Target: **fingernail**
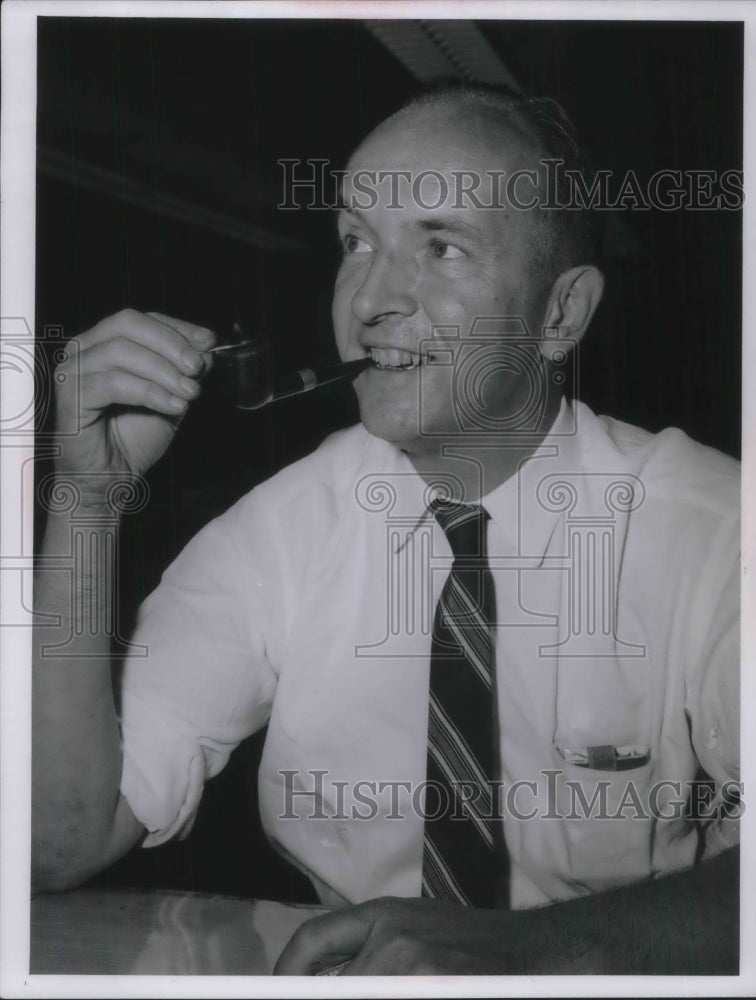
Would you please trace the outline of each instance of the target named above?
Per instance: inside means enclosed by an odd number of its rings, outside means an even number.
[[[195,351],[191,349],[187,349],[183,352],[182,361],[187,371],[196,372],[202,367],[203,361]]]
[[[179,384],[184,391],[193,395],[197,394],[199,390],[198,384],[192,380],[184,377],[179,378]]]
[[[215,341],[215,336],[210,330],[203,328],[199,328],[193,332],[192,337],[194,342],[200,350],[207,349],[213,345]]]
[[[183,400],[176,397],[171,397],[168,403],[169,407],[176,412],[181,412],[186,409],[188,404],[186,400]]]

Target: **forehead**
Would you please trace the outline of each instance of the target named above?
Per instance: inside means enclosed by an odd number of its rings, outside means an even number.
[[[507,178],[519,171],[536,169],[538,157],[535,143],[514,123],[501,116],[472,109],[427,107],[411,109],[389,119],[366,137],[349,160],[342,185],[343,200],[348,207],[388,207],[420,213],[453,209],[464,211],[482,205],[494,206],[506,212],[510,207],[502,198]]]
[[[431,106],[411,108],[389,118],[365,138],[350,159],[350,167],[384,160],[395,166],[423,161],[428,168],[442,162],[450,167],[456,164],[461,168],[479,166],[491,168],[505,164],[520,164],[534,153],[535,144],[513,118],[482,108],[449,105],[438,107]]]

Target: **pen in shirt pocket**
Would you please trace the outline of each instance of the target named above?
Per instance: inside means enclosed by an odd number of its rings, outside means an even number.
[[[577,747],[563,747],[556,744],[556,749],[565,762],[582,768],[610,771],[621,771],[635,769],[646,765],[650,759],[650,747],[646,745],[632,744],[617,746],[611,744]]]

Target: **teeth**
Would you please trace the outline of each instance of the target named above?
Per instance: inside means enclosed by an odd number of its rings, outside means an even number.
[[[419,354],[405,350],[370,347],[368,352],[377,368],[381,370],[402,371],[414,368],[429,359],[426,354],[422,359]]]

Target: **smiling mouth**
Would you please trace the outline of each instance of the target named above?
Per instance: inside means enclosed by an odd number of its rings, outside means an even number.
[[[398,372],[411,370],[434,360],[433,356],[428,353],[420,354],[404,350],[372,347],[368,347],[367,352],[373,361],[373,367],[382,371],[391,371]]]

